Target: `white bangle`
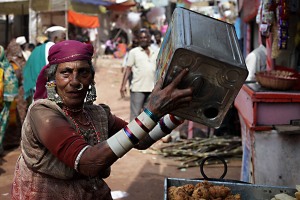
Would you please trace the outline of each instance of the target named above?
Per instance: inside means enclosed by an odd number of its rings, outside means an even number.
[[[150,137],[155,141],[157,141],[163,137],[169,134],[174,129],[184,121],[179,118],[168,114],[163,117],[155,127],[149,134]]]
[[[115,135],[116,138],[119,143],[123,148],[126,152],[130,150],[134,145],[130,140],[126,134],[123,128],[122,130],[121,130],[117,133]]]
[[[177,127],[178,126],[183,123],[184,120],[176,116],[174,116],[169,114],[165,116],[164,115],[164,120],[165,124],[169,127],[167,128],[173,129]]]
[[[82,155],[85,151],[87,148],[91,147],[92,146],[88,145],[84,147],[78,154],[75,160],[74,164],[74,168],[77,172],[78,171],[78,167],[80,159],[81,159]]]
[[[148,130],[152,130],[154,126],[158,123],[154,121],[153,121],[145,111],[143,111],[137,118],[143,123],[145,127],[147,127]]]
[[[155,141],[157,141],[163,137],[167,135],[167,134],[162,131],[158,123],[153,130],[149,133],[149,136]]]
[[[118,158],[120,158],[128,152],[122,147],[122,146],[117,139],[116,135],[115,135],[111,137],[107,140],[107,143],[111,149]]]
[[[154,127],[156,123],[144,112],[142,112],[139,116],[132,121],[126,126],[121,130],[107,140],[107,142],[110,147],[115,154],[120,158],[124,155],[132,148],[142,139],[147,135],[150,130]]]

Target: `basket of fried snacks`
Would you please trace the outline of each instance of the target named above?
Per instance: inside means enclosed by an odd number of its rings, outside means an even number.
[[[282,70],[271,70],[269,71],[265,71],[259,72],[255,74],[257,82],[263,87],[266,88],[274,90],[288,90],[290,89],[297,83],[298,79],[293,72],[286,71]]]

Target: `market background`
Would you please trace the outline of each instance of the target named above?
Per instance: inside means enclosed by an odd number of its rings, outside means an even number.
[[[70,40],[74,35],[82,35],[80,39],[84,40],[96,30],[98,35],[91,41],[95,47],[95,65],[98,69],[97,73],[99,77],[98,102],[108,103],[111,107],[113,112],[127,120],[129,119],[129,99],[119,99],[119,89],[122,76],[121,59],[103,56],[105,41],[111,38],[121,37],[129,46],[132,39],[133,31],[145,26],[165,31],[174,9],[179,6],[188,8],[197,12],[231,23],[235,26],[236,34],[244,57],[260,44],[259,37],[259,13],[260,0],[246,1],[247,0],[219,1],[193,0],[165,0],[159,1],[151,0],[119,0],[113,1],[95,0],[0,0],[0,44],[5,47],[11,39],[22,35],[26,36],[28,41],[34,43],[45,40],[44,30],[50,26],[57,25],[67,27]],[[242,179],[248,182],[272,185],[291,186],[300,181],[299,167],[300,159],[295,159],[299,154],[300,131],[299,127],[300,101],[299,89],[287,91],[254,91],[245,84],[242,89],[243,97],[239,96],[236,106],[240,109],[239,117],[243,119],[241,129],[243,141],[243,164],[240,158],[230,169],[226,178],[238,180]],[[161,199],[163,192],[163,178],[168,177],[176,177],[193,178],[199,176],[199,167],[193,167],[178,169],[173,161],[162,156],[143,152],[131,151],[126,158],[117,162],[113,167],[113,174],[107,181],[113,190],[129,191],[129,199],[145,199],[145,191],[149,191],[149,199]],[[288,12],[281,12],[280,16],[289,21],[288,26],[282,26],[281,20],[273,21],[273,26],[281,29],[270,29],[271,37],[267,40],[268,58],[267,69],[270,70],[279,67],[286,68],[300,72],[299,54],[300,32],[300,12],[298,0],[280,0],[281,6],[286,2]],[[1,199],[7,197],[12,178],[12,174],[19,150],[7,151],[5,156],[0,161],[0,185]],[[194,127],[186,127],[187,135],[190,131],[203,133],[212,131],[194,123]],[[212,175],[220,172],[220,166],[211,165]],[[275,16],[275,11],[271,5],[269,16]],[[288,30],[286,37],[280,35],[284,30]],[[286,42],[284,48],[280,47],[283,41]],[[265,1],[273,5],[274,1]],[[256,82],[252,84],[260,88]],[[292,119],[296,125],[291,125]]]

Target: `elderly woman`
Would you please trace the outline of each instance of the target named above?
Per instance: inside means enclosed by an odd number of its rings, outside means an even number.
[[[107,105],[93,105],[96,96],[94,82],[94,69],[91,63],[93,48],[90,44],[86,44],[76,41],[68,40],[56,44],[50,48],[48,59],[49,63],[38,78],[36,100],[29,108],[22,130],[21,155],[17,161],[12,190],[12,199],[112,199],[109,188],[103,179],[109,176],[111,165],[133,148],[142,149],[147,148],[159,139],[169,133],[182,122],[180,119],[167,113],[180,106],[187,106],[192,99],[192,89],[177,89],[176,87],[184,76],[188,73],[188,70],[183,70],[170,85],[162,89],[162,80],[159,81],[153,91],[147,107],[139,116],[129,123],[113,115]],[[41,83],[46,82],[46,93],[44,93],[45,88]]]

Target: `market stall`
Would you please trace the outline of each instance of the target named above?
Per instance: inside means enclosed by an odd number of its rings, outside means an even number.
[[[299,145],[300,141],[300,128],[299,124],[300,118],[300,91],[279,91],[269,90],[262,87],[257,83],[244,84],[235,101],[235,105],[239,112],[239,116],[241,125],[242,140],[243,146],[243,156],[241,178],[244,181],[258,184],[277,185],[294,186],[300,182],[300,176],[299,172],[300,160],[297,160],[297,157],[300,153]]]
[[[300,152],[299,146],[300,138],[300,101],[299,78],[299,51],[300,47],[298,25],[300,29],[300,15],[299,2],[291,0],[283,0],[278,2],[262,0],[256,19],[259,29],[259,34],[263,35],[267,37],[267,55],[265,77],[269,79],[264,82],[257,76],[262,73],[256,73],[256,81],[245,83],[237,96],[234,104],[238,110],[241,127],[243,150],[243,157],[241,175],[241,180],[257,184],[288,186],[294,186],[300,183],[300,175],[299,170],[300,162],[297,158]],[[288,72],[286,76],[276,75],[278,70]]]

